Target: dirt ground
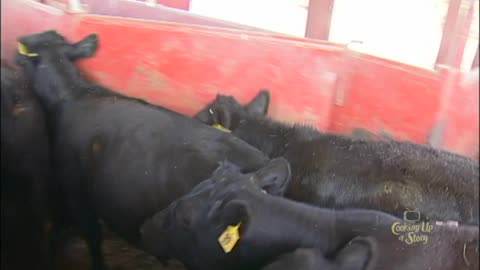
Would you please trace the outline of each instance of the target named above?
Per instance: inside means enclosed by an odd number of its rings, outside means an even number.
[[[106,262],[109,270],[186,270],[186,268],[181,265],[181,263],[172,261],[168,267],[165,267],[153,257],[137,249],[130,247],[121,239],[109,231],[105,230],[105,238],[103,248]],[[83,239],[75,238],[68,241],[58,262],[59,269],[78,270],[90,270],[90,259],[86,245]]]

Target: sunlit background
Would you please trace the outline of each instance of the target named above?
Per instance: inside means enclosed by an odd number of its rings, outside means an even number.
[[[448,8],[448,0],[336,0],[334,5],[329,40],[334,42],[349,43],[353,40],[363,42],[352,47],[362,52],[433,70],[442,38],[442,32]],[[190,6],[190,12],[211,17],[266,29],[295,36],[303,37],[305,33],[309,0],[192,0]],[[479,34],[478,26],[479,22],[479,1],[476,1],[473,22],[468,37],[468,41],[462,63],[462,69],[470,70],[478,44]]]

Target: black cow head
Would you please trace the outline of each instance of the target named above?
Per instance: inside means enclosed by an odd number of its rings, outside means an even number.
[[[219,238],[228,226],[234,226],[240,223],[241,227],[237,228],[243,233],[248,231],[250,209],[241,201],[235,199],[235,194],[246,192],[263,196],[267,193],[279,196],[283,195],[289,182],[291,175],[289,163],[284,158],[278,158],[270,161],[267,165],[255,172],[243,175],[237,167],[229,163],[224,163],[214,172],[210,178],[197,185],[190,193],[175,201],[167,208],[158,213],[144,223],[141,229],[144,248],[159,259],[164,260],[172,257],[179,259],[188,267],[192,269],[234,269],[235,255],[226,254],[219,243]]]
[[[98,36],[92,33],[80,41],[75,43],[70,43],[61,35],[54,31],[47,31],[39,33],[23,36],[18,39],[18,50],[16,56],[16,61],[18,65],[22,67],[29,81],[33,84],[33,88],[36,94],[46,108],[70,97],[74,96],[75,86],[78,85],[79,72],[73,63],[73,61],[93,56],[98,48]]]
[[[16,63],[23,68],[26,74],[29,78],[33,78],[37,67],[42,61],[45,62],[49,61],[63,67],[66,63],[93,56],[98,48],[98,36],[95,34],[90,34],[82,40],[76,43],[70,43],[61,35],[55,31],[52,30],[20,37],[17,41]],[[44,64],[44,68],[48,66]]]
[[[18,46],[16,60],[18,64],[23,65],[29,62],[35,65],[39,63],[42,58],[46,58],[57,57],[57,60],[61,61],[63,56],[67,57],[71,62],[83,58],[87,58],[94,55],[98,47],[98,36],[95,34],[91,34],[80,41],[75,43],[70,43],[61,35],[55,31],[52,30],[20,37],[17,44]]]
[[[251,117],[264,117],[268,112],[270,100],[270,95],[268,90],[260,90],[256,97],[249,103],[243,106],[233,97],[218,94],[215,100],[198,113],[195,118],[209,125],[213,125],[218,124],[230,130],[235,130],[242,121]]]

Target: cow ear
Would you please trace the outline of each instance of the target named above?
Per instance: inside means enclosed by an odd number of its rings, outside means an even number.
[[[291,178],[291,170],[289,162],[283,158],[277,158],[269,161],[266,166],[255,172],[256,183],[269,194],[277,196],[282,196],[285,192],[287,188]]]
[[[270,94],[268,90],[265,89],[260,91],[257,95],[251,102],[246,105],[245,104],[245,109],[251,114],[259,116],[265,116],[268,112],[269,105],[270,101]]]
[[[231,115],[232,115],[231,109],[226,105],[222,104],[218,104],[217,102],[213,102],[213,103],[208,105],[206,108],[195,115],[196,119],[208,125],[218,124],[225,128],[230,129],[231,127],[232,119]]]
[[[369,270],[374,268],[376,255],[377,254],[376,247],[376,242],[373,238],[369,237],[356,237],[346,245],[343,249],[339,251],[335,258],[336,265],[338,265],[340,270],[344,270],[348,269],[355,270]]]
[[[209,103],[200,111],[194,116],[194,118],[208,125],[218,124],[214,122],[214,106],[218,101],[221,96],[220,94],[217,94],[215,99]]]
[[[229,107],[223,106],[219,105],[221,106],[216,106],[213,110],[213,120],[214,124],[219,124],[223,127],[229,129],[231,128],[232,118],[232,114]]]
[[[251,210],[247,202],[242,200],[232,200],[224,205],[221,211],[221,216],[222,224],[227,225],[234,225],[243,224],[244,228],[247,225],[250,219]]]
[[[67,46],[66,51],[65,51],[68,58],[72,61],[82,58],[85,58],[90,57],[94,55],[98,48],[98,35],[96,34],[90,34],[82,40],[78,42],[71,45]]]
[[[211,106],[209,103],[209,105],[205,107],[202,111],[199,112],[193,117],[203,123],[208,125],[212,125],[214,124],[213,119],[213,110],[209,107]]]

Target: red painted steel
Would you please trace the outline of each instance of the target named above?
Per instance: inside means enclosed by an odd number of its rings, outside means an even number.
[[[220,92],[235,95],[241,101],[247,101],[257,93],[259,88],[269,88],[272,92],[271,117],[288,122],[307,122],[324,130],[349,134],[354,128],[364,128],[376,134],[387,133],[394,138],[426,143],[439,118],[446,123],[439,146],[462,154],[476,157],[478,152],[478,78],[473,80],[471,75],[434,72],[371,56],[350,51],[339,45],[271,34],[112,17],[88,15],[65,15],[44,11],[40,6],[12,0],[2,2],[2,48],[13,48],[15,36],[56,28],[70,38],[77,40],[93,32],[100,35],[100,47],[97,55],[93,58],[81,61],[80,65],[93,79],[122,93],[139,97],[151,102],[191,115],[211,100]],[[445,98],[452,92],[456,94],[449,99]]]
[[[333,89],[333,80],[324,79],[332,62],[337,60],[341,49],[337,46],[324,46],[321,50],[312,45],[285,40],[280,44],[275,38],[256,36],[234,31],[215,32],[207,29],[197,31],[186,25],[168,25],[160,23],[151,23],[145,28],[145,22],[125,19],[116,20],[116,24],[106,24],[103,17],[84,17],[76,32],[77,37],[85,36],[94,29],[102,38],[101,48],[96,58],[85,63],[87,69],[92,70],[91,75],[96,79],[127,94],[137,96],[187,114],[193,114],[220,92],[235,94],[242,101],[252,98],[260,88],[265,87],[272,89],[273,94],[271,114],[286,120],[301,119],[323,129],[327,129]],[[135,50],[131,50],[133,44],[122,40],[130,40],[134,37],[142,42],[135,42]],[[117,55],[116,60],[106,61],[113,55]],[[122,37],[116,33],[120,26],[122,30]],[[298,91],[304,95],[291,95]],[[112,71],[112,65],[118,66]],[[178,93],[182,93],[180,99]]]
[[[477,68],[467,73],[457,74],[456,81],[454,89],[455,93],[451,95],[445,113],[445,123],[446,127],[443,137],[442,147],[452,151],[462,153],[467,156],[478,157],[479,149],[479,100],[479,69]]]
[[[351,52],[344,60],[345,73],[341,74],[347,82],[340,81],[340,96],[345,96],[343,101],[337,102],[341,104],[334,107],[330,130],[340,133],[350,133],[355,127],[362,127],[376,134],[387,133],[398,139],[407,140],[426,143],[431,129],[434,125],[434,120],[435,113],[438,108],[439,86],[439,79],[437,75],[429,71],[357,53]]]
[[[331,20],[333,11],[333,8],[335,0],[309,0],[308,13],[306,28],[305,37],[319,39],[324,40],[328,40],[329,36]]]

